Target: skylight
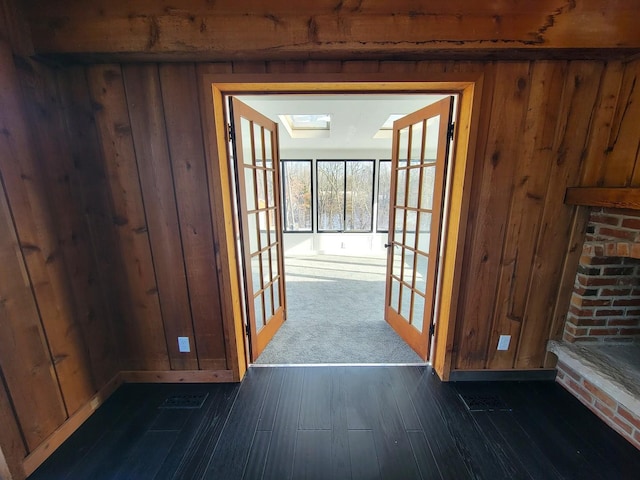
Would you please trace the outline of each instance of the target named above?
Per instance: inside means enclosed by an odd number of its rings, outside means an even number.
[[[329,137],[330,133],[331,119],[331,114],[283,114],[278,116],[286,130],[292,138],[320,138]]]
[[[392,114],[388,116],[388,117],[373,137],[377,139],[384,139],[391,138],[392,134],[393,122],[405,116],[404,114]]]

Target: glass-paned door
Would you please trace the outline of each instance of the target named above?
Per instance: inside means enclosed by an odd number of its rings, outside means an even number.
[[[388,255],[385,306],[385,319],[408,344],[426,361],[430,347],[430,327],[434,310],[439,244],[441,236],[442,214],[448,147],[448,132],[453,106],[453,97],[449,97],[402,118],[394,122],[391,170],[391,189],[389,215]]]
[[[282,225],[281,221],[280,174],[277,124],[233,97],[230,101],[233,136],[233,146],[236,169],[241,241],[247,318],[249,330],[250,360],[255,361],[285,320],[285,303]]]

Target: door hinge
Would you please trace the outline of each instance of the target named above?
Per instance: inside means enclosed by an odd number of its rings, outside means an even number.
[[[435,332],[435,324],[433,323],[431,323],[429,327],[429,334],[430,336],[434,336]]]
[[[234,129],[233,128],[231,124],[226,124],[226,133],[227,141],[230,142],[234,141],[235,139]]]
[[[250,328],[248,324],[245,324],[245,333],[247,337],[251,337],[251,333]]]
[[[455,126],[455,122],[453,122],[449,124],[447,132],[447,137],[448,141],[454,140],[453,139],[454,132]]]

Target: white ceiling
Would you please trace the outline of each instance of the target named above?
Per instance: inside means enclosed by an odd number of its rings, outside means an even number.
[[[280,154],[281,158],[329,158],[345,154],[358,155],[367,154],[374,155],[378,158],[390,158],[391,148],[391,139],[374,139],[373,137],[390,114],[408,114],[442,99],[445,95],[356,94],[330,95],[306,94],[308,95],[245,95],[237,97],[243,102],[279,124]],[[287,114],[327,114],[331,114],[331,126],[329,138],[292,138],[282,125],[278,115]]]

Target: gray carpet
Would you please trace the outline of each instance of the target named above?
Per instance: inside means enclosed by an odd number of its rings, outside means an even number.
[[[287,320],[257,360],[256,364],[360,363],[424,363],[384,320],[384,302],[386,259],[319,255],[303,257],[288,256],[285,260],[287,307]]]

